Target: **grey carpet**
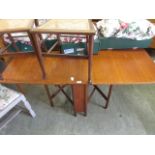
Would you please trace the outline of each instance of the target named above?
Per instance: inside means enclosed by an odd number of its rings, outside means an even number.
[[[38,116],[34,119],[24,113],[19,114],[12,122],[0,131],[0,134],[20,134],[18,135],[25,134],[23,135],[32,134],[94,134],[131,134],[155,134],[155,85],[123,86],[115,86],[113,90],[112,96],[110,101],[110,105],[108,109],[104,110],[101,106],[104,102],[100,95],[96,92],[88,105],[88,116],[86,117],[79,115],[75,117],[71,114],[73,113],[71,105],[62,94],[54,99],[55,106],[54,108],[50,107],[48,99],[43,87],[42,85],[33,86],[29,85],[25,85],[24,88],[27,98],[30,102],[33,108],[37,115]],[[100,87],[106,92],[108,86]],[[50,88],[52,92],[55,89],[52,85]],[[69,88],[65,89],[69,94],[70,92]],[[16,87],[8,85],[10,87]]]

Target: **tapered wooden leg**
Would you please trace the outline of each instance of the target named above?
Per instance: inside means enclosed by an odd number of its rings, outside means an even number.
[[[91,82],[92,78],[91,80],[92,76],[92,59],[94,47],[94,39],[93,35],[90,35],[89,38],[89,42],[88,55],[88,81],[91,85],[92,81]]]
[[[113,85],[110,85],[109,88],[109,90],[106,102],[105,106],[102,108],[107,109],[108,108],[109,102],[111,96]]]
[[[50,91],[47,85],[44,85],[47,95],[49,99],[50,103],[52,107],[54,106],[50,93]]]
[[[88,97],[87,93],[88,95],[87,91],[88,92],[87,88],[88,90],[88,85],[86,84],[75,84],[73,85],[72,86],[73,102],[75,114],[76,116],[76,113],[83,113],[86,117],[87,113],[87,104]]]
[[[30,33],[28,33],[30,39],[32,43],[32,45],[36,54],[37,58],[39,62],[39,66],[40,65],[43,76],[43,80],[44,79],[46,78],[46,74],[44,65],[42,53],[39,42],[39,38],[37,34],[30,35],[32,34]]]
[[[106,102],[104,106],[102,107],[105,109],[107,109],[109,104],[109,102],[112,92],[113,85],[110,85],[109,88],[107,96],[97,85],[94,85],[94,88],[90,94],[88,100],[90,100],[90,99],[93,95],[95,91],[95,90],[104,98]]]

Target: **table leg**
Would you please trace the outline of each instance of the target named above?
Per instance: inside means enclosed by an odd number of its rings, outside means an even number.
[[[87,106],[88,94],[87,96],[88,92],[88,85],[86,84],[75,84],[73,85],[72,86],[72,90],[73,98],[74,106],[75,116],[77,112],[78,113],[84,113],[85,117],[87,114]]]

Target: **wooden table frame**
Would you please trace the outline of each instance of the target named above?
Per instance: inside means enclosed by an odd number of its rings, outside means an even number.
[[[109,102],[113,88],[114,85],[118,85],[145,84],[154,84],[155,82],[155,65],[150,57],[144,49],[138,49],[136,50],[130,49],[126,50],[104,50],[99,53],[98,56],[93,56],[93,75],[92,77],[94,89],[92,91],[89,97],[89,99],[91,98],[95,91],[96,90],[106,101],[105,106],[103,106],[104,110],[108,108]],[[99,88],[99,85],[109,85],[108,95],[104,95],[106,94]]]
[[[36,54],[29,54],[23,53],[23,55],[18,55],[14,57],[15,58],[11,60],[8,65],[3,72],[4,78],[3,80],[0,80],[0,83],[25,84],[31,84],[36,85],[38,84],[45,85],[45,89],[47,93],[49,100],[52,106],[52,99],[61,91],[66,97],[73,105],[74,115],[78,113],[82,113],[82,114],[86,115],[87,94],[86,94],[88,82],[88,67],[87,60],[82,58],[76,59],[77,58],[66,57],[62,58],[58,57],[44,57],[44,61],[45,67],[47,73],[47,77],[46,79],[42,79],[42,72],[41,72],[39,64],[37,63],[37,59],[35,55]],[[70,95],[66,94],[64,90],[63,89],[66,85],[70,85],[72,92],[72,98]],[[47,85],[56,85],[56,86],[59,90],[55,92],[50,92]],[[75,79],[73,82],[70,78],[72,75]],[[34,67],[30,67],[26,64],[29,64]],[[81,85],[80,82],[78,85],[77,81],[81,81]],[[77,67],[79,67],[79,70],[76,70]]]
[[[109,105],[110,98],[112,94],[112,91],[113,85],[110,85],[108,90],[108,94],[107,95],[100,89],[98,85],[93,85],[94,88],[93,89],[89,96],[89,100],[88,98],[89,101],[93,95],[95,91],[96,90],[104,99],[106,101],[104,106],[102,107],[105,109],[107,109]]]
[[[85,116],[87,116],[87,101],[88,99],[87,90],[88,92],[87,87],[89,87],[85,84],[80,85],[82,84],[76,85],[78,84],[76,84],[71,84],[73,85],[69,85],[72,89],[72,98],[73,98],[72,100],[64,90],[64,88],[68,85],[62,85],[64,86],[58,85],[57,84],[58,89],[54,92],[51,94],[49,89],[47,84],[46,86],[45,84],[45,89],[47,93],[50,103],[52,107],[54,106],[53,99],[57,96],[59,92],[62,92],[64,95],[73,106],[74,116],[77,116],[77,113],[81,113]]]

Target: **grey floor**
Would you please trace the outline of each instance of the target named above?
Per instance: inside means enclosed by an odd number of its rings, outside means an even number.
[[[24,113],[20,113],[13,121],[0,131],[0,134],[4,134],[8,135],[13,134],[25,134],[23,135],[32,134],[83,134],[120,134],[155,134],[155,85],[123,86],[115,86],[113,90],[112,96],[110,101],[110,105],[108,109],[104,110],[101,106],[104,102],[100,95],[96,92],[88,105],[88,116],[86,117],[79,115],[76,117],[73,116],[72,106],[70,104],[62,94],[60,95],[54,100],[55,104],[54,108],[50,107],[49,102],[44,90],[43,86],[39,85],[35,86],[27,85],[24,88],[27,98],[30,102],[33,108],[37,115],[37,116],[34,120],[28,115]],[[55,87],[50,86],[51,91],[54,91]],[[103,90],[107,91],[107,86],[102,87]],[[70,89],[66,88],[66,92],[70,93]]]

